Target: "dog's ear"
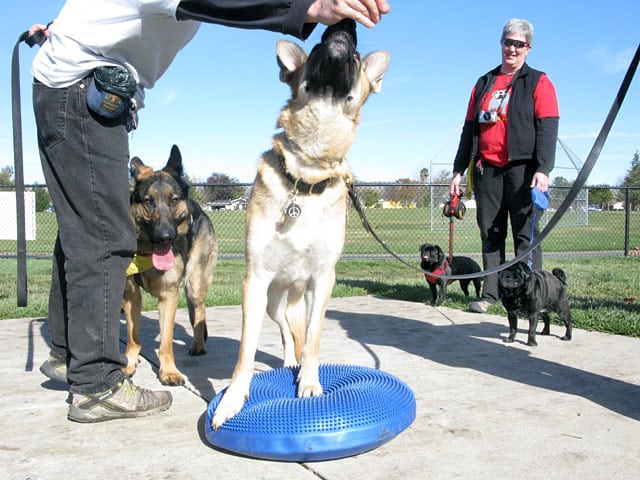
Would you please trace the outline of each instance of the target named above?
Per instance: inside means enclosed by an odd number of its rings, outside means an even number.
[[[280,80],[285,83],[290,84],[294,73],[307,61],[307,54],[303,49],[293,42],[286,40],[281,40],[277,42],[276,52],[278,64],[280,68]]]
[[[382,80],[387,70],[390,59],[390,53],[387,51],[376,51],[368,54],[363,60],[364,69],[371,86],[371,90],[375,93],[380,93],[382,86]]]
[[[153,174],[153,168],[146,166],[138,156],[131,158],[130,165],[130,174],[136,181],[144,178],[149,176]]]
[[[181,178],[184,174],[181,152],[177,146],[173,145],[171,150],[169,159],[166,165],[163,169],[164,172],[169,173],[172,177],[177,178]]]

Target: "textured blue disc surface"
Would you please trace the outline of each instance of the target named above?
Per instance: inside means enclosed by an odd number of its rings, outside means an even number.
[[[319,371],[320,382],[323,388],[323,396],[304,398],[296,398],[298,368],[280,368],[254,375],[250,388],[250,397],[239,414],[228,420],[215,432],[211,427],[212,417],[226,389],[215,396],[208,406],[205,423],[207,441],[216,447],[251,457],[271,460],[292,461],[322,461],[356,455],[376,448],[390,440],[409,426],[415,420],[416,408],[414,394],[406,384],[390,374],[371,368],[346,365],[321,365]]]

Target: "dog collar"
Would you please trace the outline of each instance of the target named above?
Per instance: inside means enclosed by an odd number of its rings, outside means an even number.
[[[316,183],[311,184],[306,182],[300,178],[295,177],[287,170],[285,160],[283,156],[279,155],[279,165],[283,174],[288,181],[293,184],[293,188],[300,193],[307,194],[319,194],[323,193],[325,189],[331,182],[333,178],[328,178]]]

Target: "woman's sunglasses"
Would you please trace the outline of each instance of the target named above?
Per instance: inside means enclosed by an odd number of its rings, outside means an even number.
[[[527,42],[506,38],[502,42],[505,47],[510,47],[512,46],[516,48],[516,49],[520,49],[525,47],[529,47],[529,45]]]

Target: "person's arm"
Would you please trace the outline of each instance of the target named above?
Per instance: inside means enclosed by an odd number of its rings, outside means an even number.
[[[231,27],[266,30],[291,35],[301,39],[307,38],[316,25],[305,23],[307,11],[314,0],[186,0],[179,3],[176,13],[177,20],[194,20],[206,23],[212,23]]]
[[[454,160],[453,169],[453,174],[460,173],[458,174],[463,175],[469,164],[473,142],[473,136],[475,116],[475,101],[476,87],[474,87],[472,91],[468,104],[465,120],[460,138],[457,152]]]
[[[179,3],[176,13],[177,20],[193,20],[239,28],[267,30],[294,36],[301,39],[306,39],[318,23],[330,25],[344,18],[352,18],[367,27],[372,27],[380,20],[382,15],[390,12],[390,7],[386,0],[359,0],[353,5],[345,0],[184,0]]]
[[[547,76],[543,74],[540,78],[534,92],[535,123],[536,139],[536,154],[538,166],[537,171],[544,174],[548,177],[554,166],[559,123],[559,111],[557,97],[555,88]]]

